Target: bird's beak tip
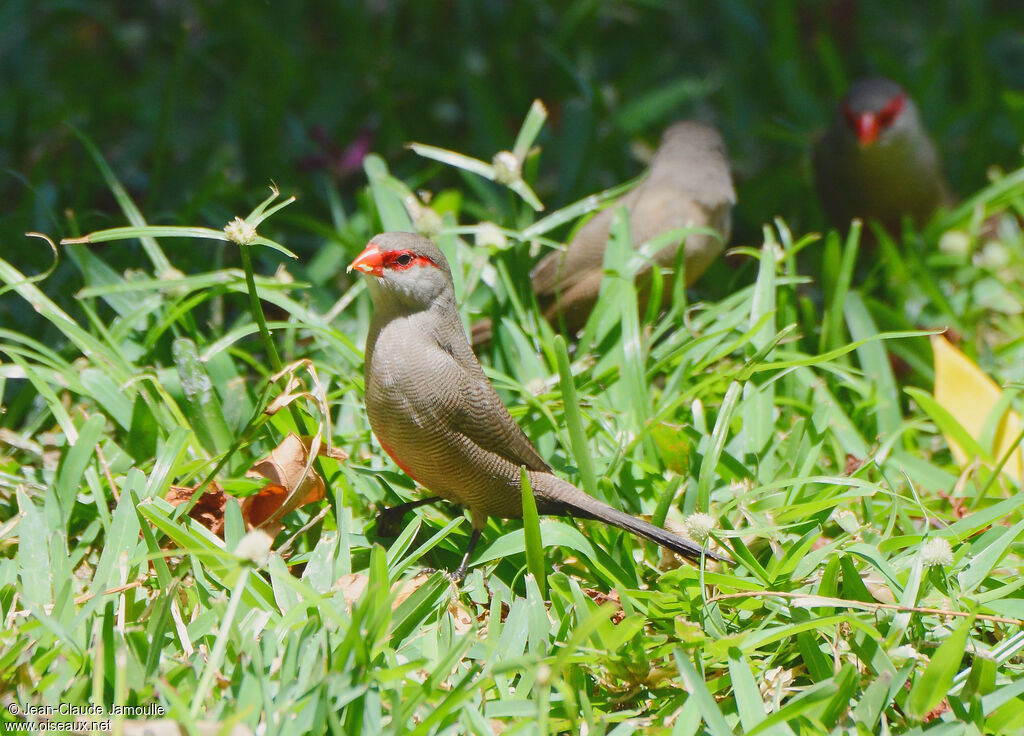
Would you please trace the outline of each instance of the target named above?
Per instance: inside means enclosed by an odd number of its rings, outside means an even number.
[[[871,113],[863,113],[856,119],[856,131],[857,137],[862,146],[868,146],[874,143],[878,138],[880,131],[880,125],[876,116]]]
[[[366,247],[347,267],[346,272],[349,273],[355,270],[364,273],[374,275],[380,275],[382,268],[382,257],[378,247],[375,243],[371,242]]]

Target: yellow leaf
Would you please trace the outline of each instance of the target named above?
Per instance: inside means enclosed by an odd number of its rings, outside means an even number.
[[[933,336],[931,340],[934,353],[935,369],[934,399],[950,413],[971,436],[979,441],[990,413],[1002,397],[1002,391],[996,383],[965,355],[941,336]],[[993,440],[992,457],[998,459],[1008,452],[1021,431],[1021,421],[1017,413],[1008,409],[1000,419]],[[1021,450],[1017,448],[1003,467],[1003,472],[1019,484],[1024,470]],[[974,460],[951,438],[947,436],[947,441],[958,464],[963,467]]]

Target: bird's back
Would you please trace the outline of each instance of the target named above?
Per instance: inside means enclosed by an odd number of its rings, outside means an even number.
[[[667,128],[651,163],[647,177],[635,188],[582,226],[564,251],[551,252],[537,264],[531,275],[532,285],[547,319],[555,323],[560,316],[570,333],[583,325],[599,295],[604,257],[613,219],[618,209],[625,208],[629,215],[633,246],[639,247],[661,234],[677,228],[712,227],[721,237],[694,233],[686,238],[685,250],[686,286],[693,284],[716,257],[731,235],[731,209],[736,200],[723,139],[713,127],[694,121],[681,121]],[[673,265],[679,242],[661,248],[654,260],[659,267]]]

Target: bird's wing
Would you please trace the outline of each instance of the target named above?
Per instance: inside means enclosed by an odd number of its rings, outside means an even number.
[[[512,417],[491,383],[484,373],[470,347],[464,339],[447,346],[439,343],[444,351],[450,355],[457,366],[458,397],[451,427],[452,431],[459,433],[486,452],[493,453],[507,460],[516,466],[524,466],[530,470],[551,472],[551,466],[541,457],[532,443]]]
[[[531,273],[531,280],[534,291],[540,298],[553,297],[569,288],[591,271],[601,269],[610,226],[615,209],[609,208],[598,213],[580,229],[564,251],[552,251],[539,261]]]
[[[569,289],[593,273],[601,271],[611,225],[616,212],[623,206],[630,210],[641,195],[644,184],[642,183],[621,197],[613,204],[598,212],[579,229],[564,251],[553,251],[540,260],[531,273],[532,286],[539,299],[553,298]]]

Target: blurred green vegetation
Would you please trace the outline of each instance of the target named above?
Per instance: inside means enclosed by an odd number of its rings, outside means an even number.
[[[1006,388],[1002,404],[1020,410],[1024,372],[1024,168],[1024,31],[1018,2],[749,2],[181,2],[119,3],[7,1],[0,6],[0,359],[0,619],[0,693],[33,703],[160,704],[194,732],[204,718],[276,733],[673,732],[1011,733],[1024,718],[1022,552],[1024,501],[1019,482],[995,469],[994,421],[978,440],[977,462],[958,467],[944,437],[965,432],[931,400],[932,352],[918,327],[953,326],[965,351]],[[469,535],[459,509],[423,507],[393,540],[376,525],[377,510],[418,493],[372,441],[362,399],[361,348],[371,310],[363,284],[343,269],[376,230],[408,228],[416,191],[429,190],[466,322],[487,311],[497,334],[483,360],[516,419],[560,473],[635,513],[678,524],[695,511],[710,513],[734,566],[680,568],[615,529],[563,520],[490,521],[466,583],[456,590],[441,574],[408,578],[419,566],[455,567]],[[580,211],[548,231],[540,218],[638,174],[637,143],[653,143],[669,121],[694,115],[717,123],[731,147],[739,193],[735,241],[743,258],[720,258],[690,296],[680,290],[665,316],[639,310],[626,222],[614,228],[604,292],[570,359],[526,291],[536,235],[563,240]],[[917,99],[964,205],[920,232],[859,247],[857,237],[812,234],[823,224],[808,179],[808,148],[849,80],[871,72],[897,78]],[[169,488],[215,481],[235,498],[257,491],[246,471],[288,436],[316,429],[352,457],[318,459],[327,499],[289,514],[272,550],[245,549],[242,511],[227,502],[221,538],[164,502]],[[405,150],[415,140],[486,160],[511,145],[534,98],[550,110],[524,174],[548,209],[540,215],[504,188]],[[220,227],[262,200],[271,181],[299,200],[259,224],[259,233],[296,252],[155,234],[141,224]],[[59,247],[59,259],[28,230],[63,238],[131,222],[136,240]],[[502,227],[504,245],[481,246],[468,230],[486,219]],[[297,382],[272,380],[279,352]],[[1017,171],[988,185],[989,167]],[[983,214],[998,220],[982,239]]]
[[[988,166],[1015,167],[1024,130],[1024,30],[1018,2],[1002,1],[903,3],[863,0],[676,2],[661,1],[367,2],[64,2],[9,0],[0,9],[0,154],[4,249],[15,261],[42,268],[50,256],[19,236],[28,229],[66,236],[121,222],[109,192],[66,123],[74,124],[94,140],[153,223],[175,220],[221,225],[270,180],[301,200],[291,217],[308,223],[290,238],[298,252],[312,253],[328,235],[312,223],[329,221],[332,189],[347,203],[364,182],[360,167],[344,160],[344,151],[363,138],[404,177],[418,171],[428,187],[440,184],[402,144],[415,139],[485,158],[507,146],[532,99],[541,98],[553,116],[540,141],[545,151],[537,192],[552,209],[636,175],[640,168],[629,147],[636,138],[654,142],[663,127],[677,117],[700,116],[716,122],[730,145],[740,192],[737,243],[758,240],[761,224],[780,214],[798,230],[822,225],[808,184],[806,151],[849,79],[875,72],[898,79],[916,97],[943,153],[955,190],[968,193],[982,186]]]

